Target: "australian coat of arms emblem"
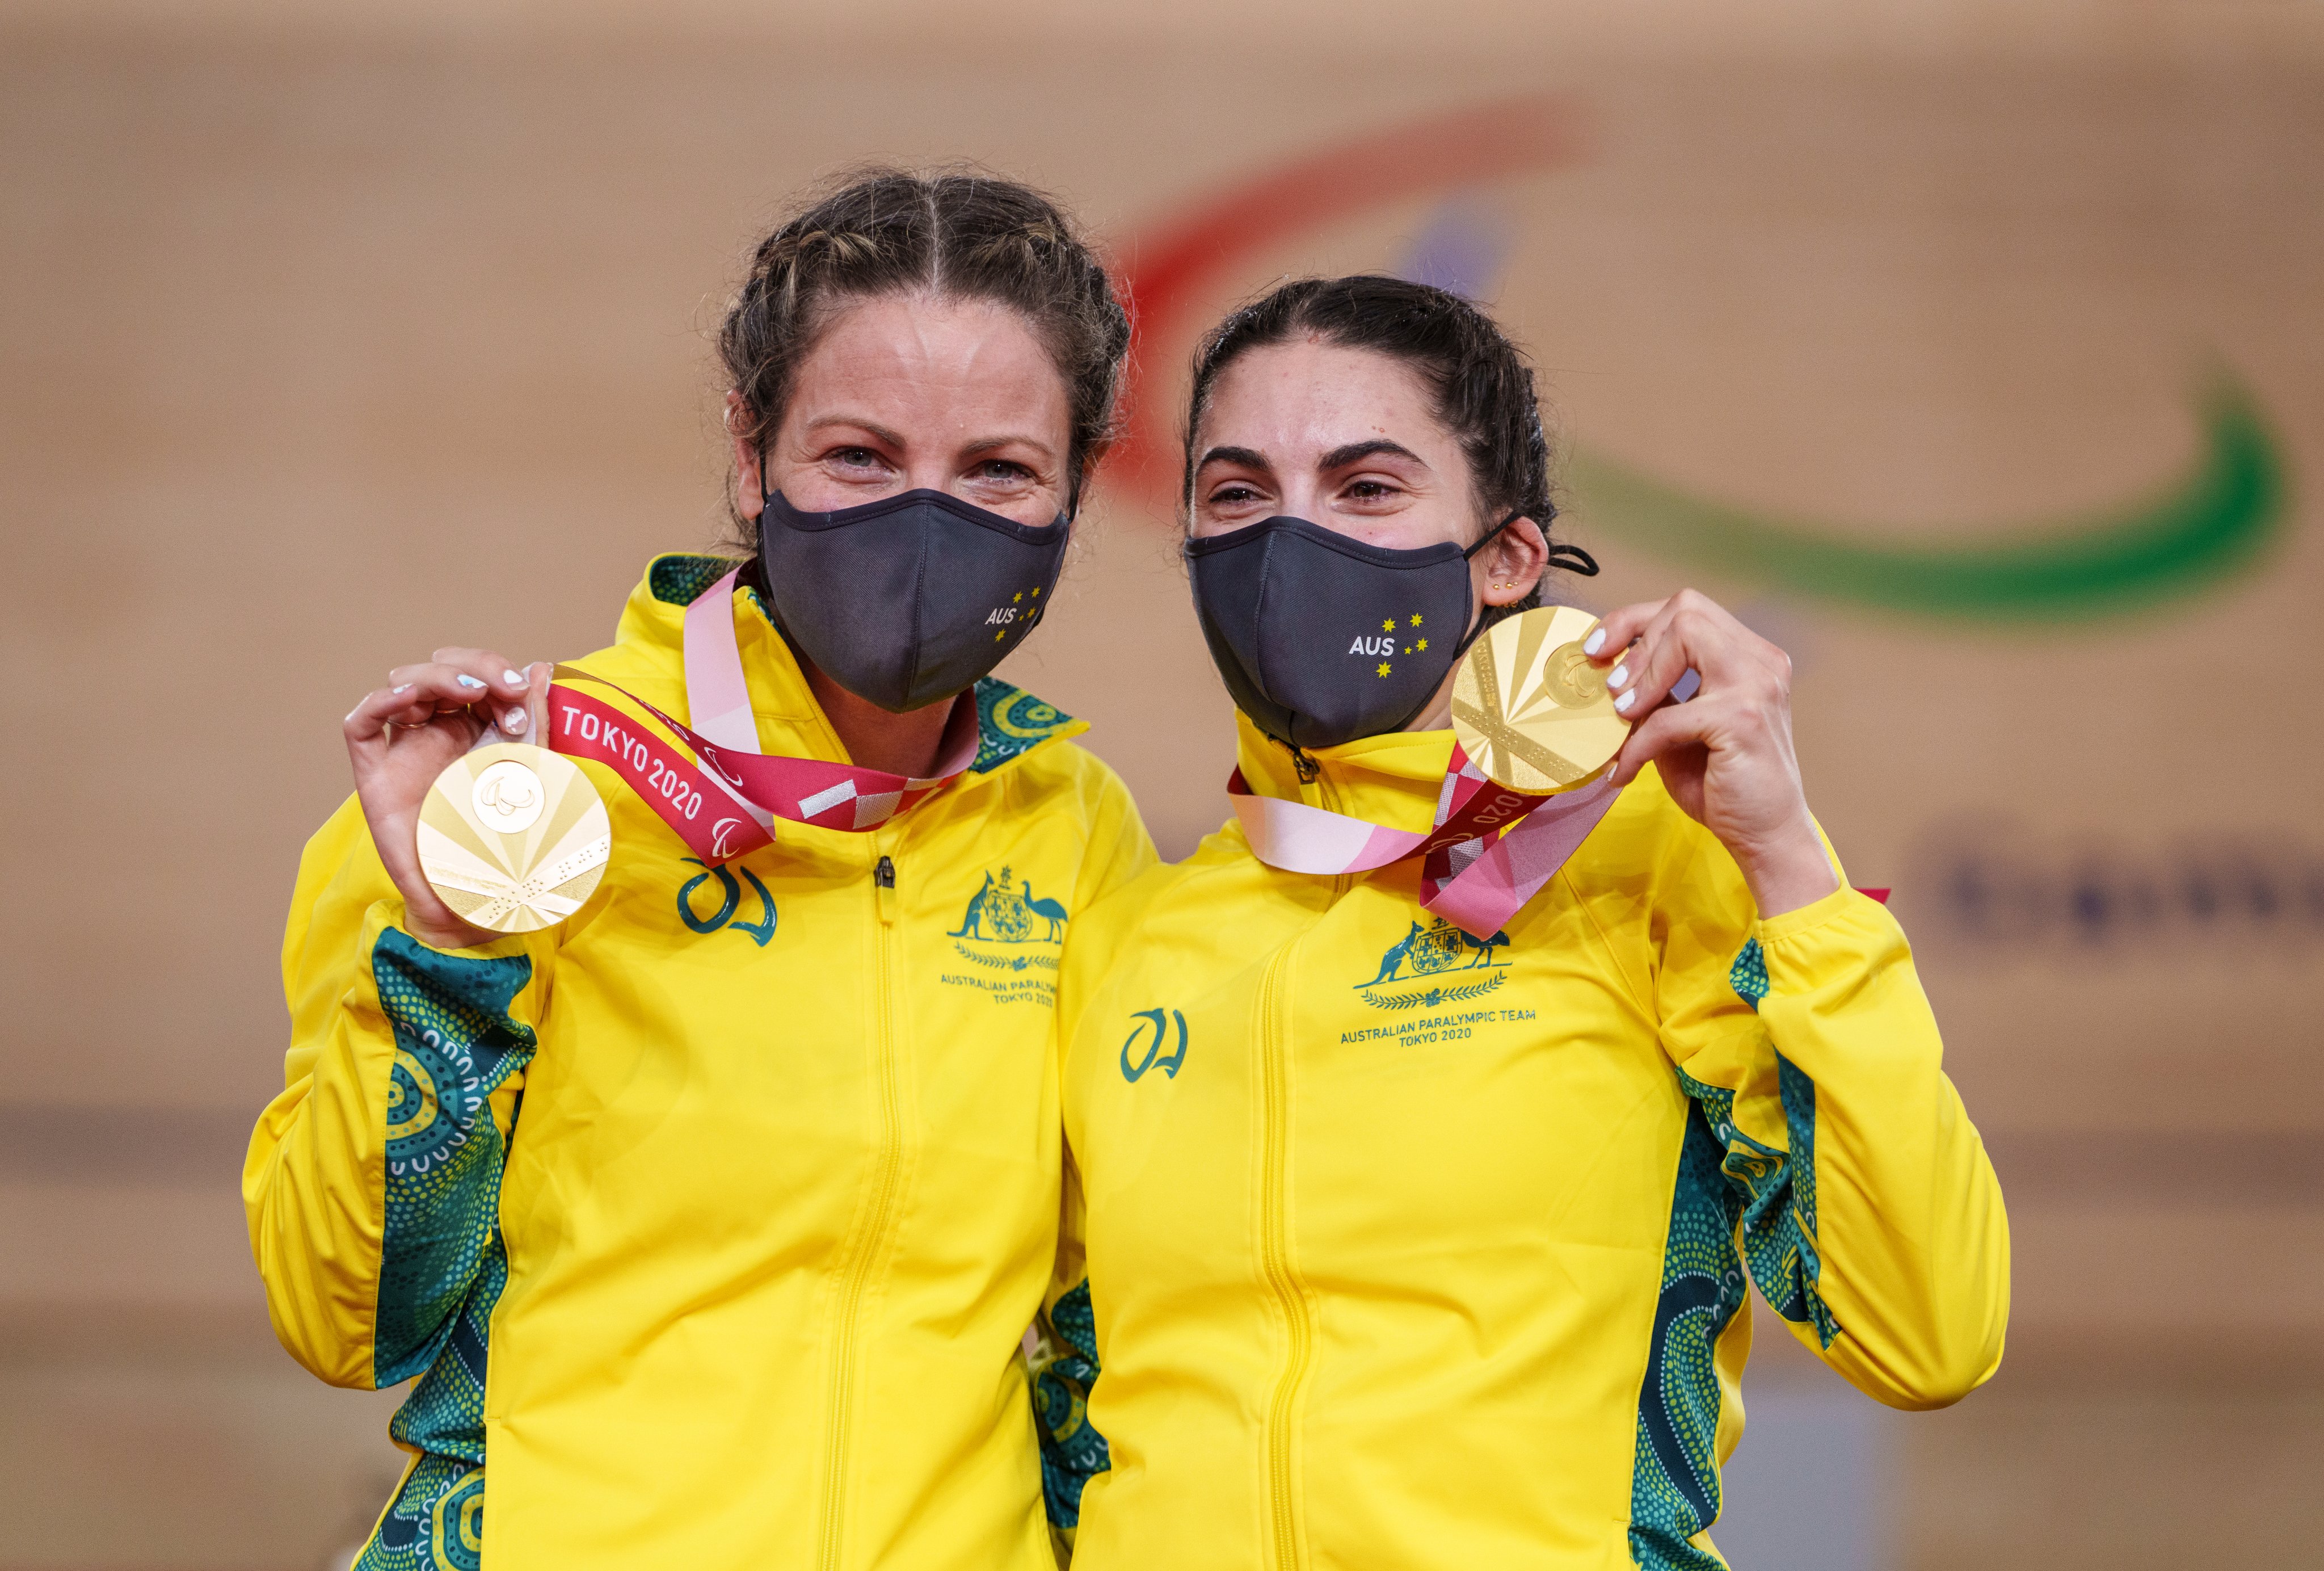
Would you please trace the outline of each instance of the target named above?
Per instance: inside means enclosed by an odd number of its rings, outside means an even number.
[[[1405,1009],[1465,1001],[1495,990],[1505,978],[1507,961],[1496,957],[1496,951],[1509,946],[1506,930],[1479,939],[1440,918],[1426,925],[1412,920],[1406,933],[1382,955],[1376,976],[1354,984],[1367,1003],[1383,1009]]]
[[[984,945],[1061,945],[1070,913],[1058,901],[1038,894],[1030,879],[1016,881],[1012,868],[1003,866],[997,874],[988,870],[980,887],[969,897],[960,925],[947,936]],[[1056,959],[1047,956],[1004,956],[971,949],[967,941],[955,944],[961,955],[982,964],[1022,970],[1029,964],[1054,970]]]

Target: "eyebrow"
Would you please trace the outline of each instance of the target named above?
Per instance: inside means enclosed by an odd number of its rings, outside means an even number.
[[[1425,460],[1401,444],[1384,439],[1374,439],[1345,445],[1324,455],[1318,464],[1319,471],[1330,471],[1349,466],[1367,457],[1386,455],[1407,459],[1425,469],[1428,467]]]
[[[807,431],[818,431],[835,426],[853,427],[869,433],[881,442],[899,448],[907,445],[901,434],[859,416],[842,414],[835,414],[818,418],[809,422]]]
[[[1325,454],[1318,463],[1318,472],[1327,472],[1351,465],[1370,457],[1384,455],[1400,457],[1427,468],[1426,462],[1403,445],[1385,439],[1376,439],[1342,446]],[[1231,446],[1219,446],[1207,449],[1197,467],[1198,470],[1214,462],[1227,462],[1255,470],[1272,473],[1272,466],[1264,455],[1251,448]]]
[[[816,432],[834,427],[851,427],[862,430],[891,448],[902,449],[909,445],[901,434],[860,416],[835,414],[815,419],[807,429]],[[1019,444],[1032,448],[1047,459],[1055,459],[1055,450],[1047,443],[1027,434],[990,435],[963,445],[962,455],[973,457]]]
[[[1054,458],[1055,453],[1048,444],[1028,435],[1019,434],[991,436],[965,444],[961,450],[964,456],[974,456],[997,450],[1007,447],[1019,445],[1034,449],[1046,458]]]
[[[1205,452],[1197,467],[1198,470],[1216,462],[1227,462],[1255,470],[1272,473],[1272,467],[1265,456],[1254,449],[1235,446],[1214,446]]]

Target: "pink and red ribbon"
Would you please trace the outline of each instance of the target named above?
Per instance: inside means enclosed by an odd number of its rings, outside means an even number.
[[[613,683],[570,666],[557,666],[549,692],[550,744],[556,752],[604,762],[621,775],[706,864],[716,865],[773,843],[775,818],[849,832],[874,829],[959,778],[975,759],[980,741],[975,704],[955,702],[939,744],[936,776],[923,780],[861,766],[761,753],[733,625],[732,597],[738,573],[730,571],[687,607],[683,644],[688,705],[700,727],[693,729]],[[602,687],[640,706],[693,751],[693,760],[613,706],[570,684]]]
[[[1480,938],[1491,937],[1549,881],[1609,809],[1618,792],[1609,777],[1549,798],[1514,791],[1488,781],[1456,744],[1444,778],[1433,827],[1425,832],[1400,830],[1302,803],[1253,794],[1239,768],[1231,775],[1228,790],[1250,845],[1261,861],[1279,870],[1319,875],[1366,873],[1413,857],[1422,860],[1422,906]]]
[[[1455,743],[1431,831],[1402,831],[1291,800],[1253,794],[1239,767],[1231,773],[1227,788],[1246,836],[1259,860],[1278,870],[1317,875],[1368,873],[1408,858],[1422,858],[1421,906],[1480,940],[1495,934],[1553,878],[1610,809],[1618,793],[1609,773],[1581,788],[1545,798],[1512,791],[1487,781]],[[1859,887],[1858,892],[1886,905],[1890,889]]]

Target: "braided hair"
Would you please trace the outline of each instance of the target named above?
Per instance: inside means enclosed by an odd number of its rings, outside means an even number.
[[[716,337],[723,369],[742,406],[732,421],[733,434],[761,448],[783,417],[798,368],[846,302],[921,290],[943,300],[990,300],[1019,310],[1051,357],[1067,389],[1070,427],[1066,469],[1071,512],[1091,469],[1111,440],[1130,328],[1102,266],[1059,205],[1027,185],[967,169],[924,174],[877,167],[845,177],[761,240]],[[737,515],[733,521],[755,555],[756,523]]]

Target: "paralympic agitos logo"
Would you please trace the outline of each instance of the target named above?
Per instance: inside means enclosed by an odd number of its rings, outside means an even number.
[[[1565,479],[1590,517],[1613,539],[1761,589],[1951,619],[2024,623],[2104,615],[2185,596],[2250,567],[2282,531],[2291,509],[2283,459],[2247,390],[2226,369],[2214,373],[2195,403],[2203,448],[2185,471],[2137,499],[2074,516],[1962,528],[1957,544],[1875,544],[1892,536],[1837,522],[1784,519],[1689,494],[1583,448],[1572,454]],[[1342,144],[1254,178],[1136,236],[1116,254],[1123,296],[1147,347],[1178,346],[1246,280],[1249,261],[1264,249],[1364,209],[1577,165],[1587,151],[1575,115],[1554,101],[1522,99],[1475,106]],[[1498,237],[1462,225],[1459,203],[1444,209],[1401,272],[1471,295],[1483,291],[1502,262]],[[1112,467],[1132,485],[1171,498],[1176,476],[1172,409],[1139,400]]]

